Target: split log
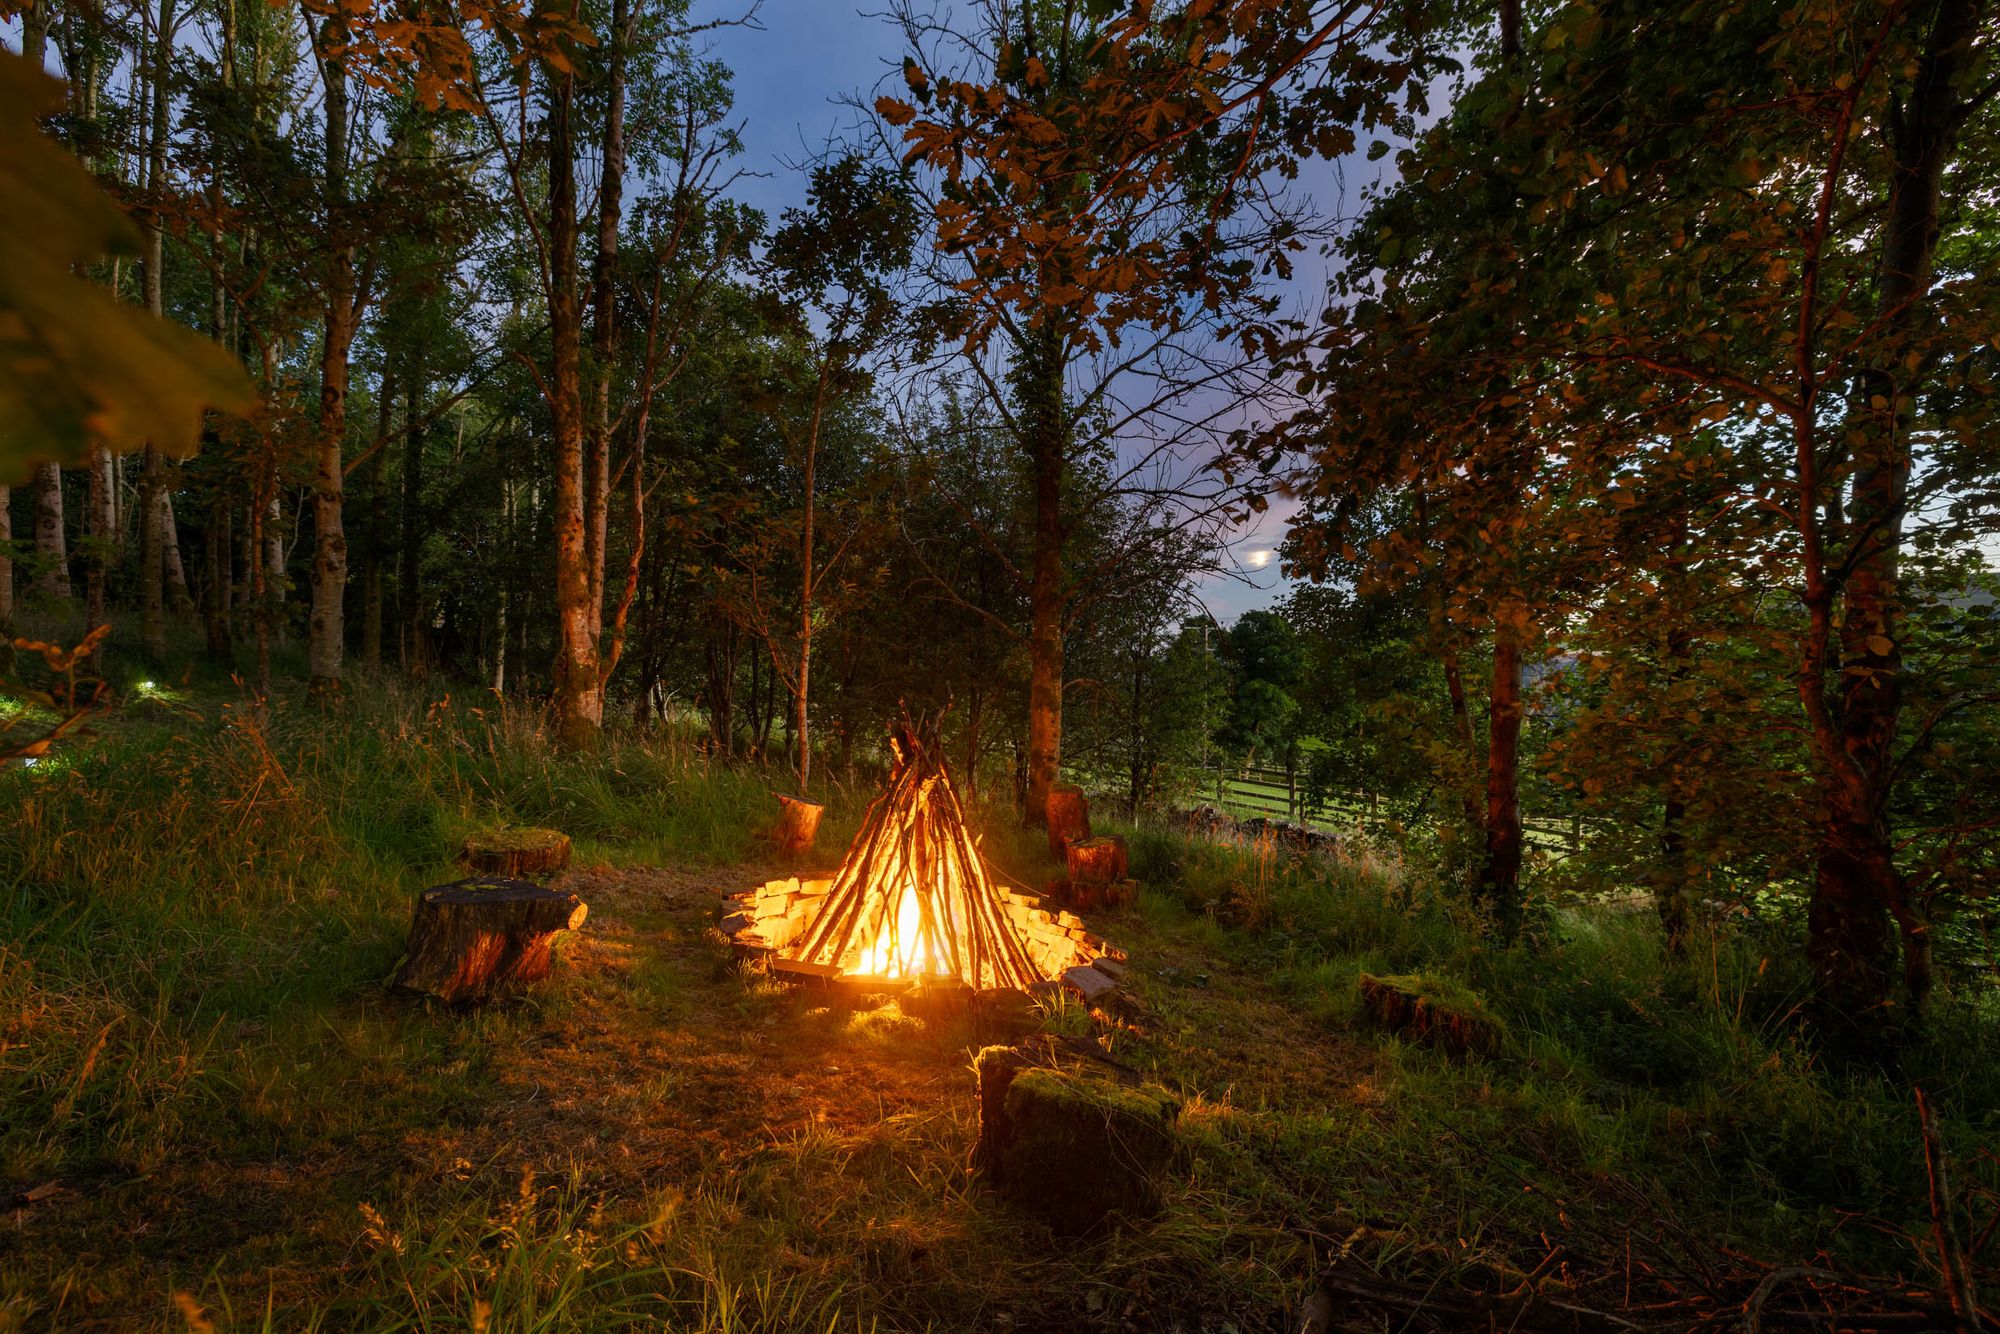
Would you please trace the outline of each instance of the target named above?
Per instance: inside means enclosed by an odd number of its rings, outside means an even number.
[[[476,833],[465,840],[459,860],[476,875],[515,878],[560,870],[570,862],[571,843],[567,835],[555,830],[540,828],[507,828]]]
[[[1107,884],[1127,878],[1129,871],[1128,855],[1125,840],[1118,836],[1085,837],[1071,841],[1065,850],[1069,877],[1072,882]]]
[[[1142,1218],[1157,1212],[1162,1204],[1161,1182],[1177,1150],[1178,1099],[1157,1086],[1127,1084],[1084,1069],[1049,1069],[1018,1048],[991,1047],[976,1058],[982,1121],[974,1161],[1001,1196],[1042,1217],[1059,1236],[1087,1234],[1118,1218]]]
[[[589,911],[575,892],[494,876],[481,876],[426,890],[419,897],[404,958],[391,984],[396,988],[430,995],[450,1003],[479,1003],[495,994],[545,979],[552,968],[552,947],[557,934],[579,928]]]
[[[1047,799],[1046,814],[1051,856],[1059,859],[1065,857],[1069,842],[1090,838],[1090,827],[1087,801],[1080,785],[1059,783],[1052,786]]]
[[[787,856],[796,856],[810,849],[813,845],[824,809],[824,805],[781,793],[772,793],[780,805],[778,822],[769,833],[780,853]]]

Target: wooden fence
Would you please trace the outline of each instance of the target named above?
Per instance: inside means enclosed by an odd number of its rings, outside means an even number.
[[[1309,802],[1304,784],[1296,771],[1258,766],[1232,766],[1210,770],[1205,777],[1202,799],[1218,809],[1238,817],[1263,816],[1315,827],[1339,828],[1379,815],[1379,798],[1366,793],[1343,793],[1317,803]],[[1531,843],[1572,854],[1580,850],[1584,828],[1581,818],[1526,817],[1523,821],[1524,835]]]

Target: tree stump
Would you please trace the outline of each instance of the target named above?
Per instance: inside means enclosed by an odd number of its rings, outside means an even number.
[[[1056,882],[1057,889],[1053,895],[1061,906],[1076,912],[1085,912],[1127,906],[1137,901],[1139,888],[1138,881],[1127,878],[1108,882],[1085,881],[1065,879]]]
[[[1129,871],[1127,847],[1123,838],[1116,836],[1085,837],[1071,841],[1065,850],[1069,877],[1072,882],[1107,884],[1127,878]]]
[[[1499,1048],[1504,1033],[1498,1019],[1486,1011],[1477,996],[1424,975],[1378,976],[1362,973],[1358,982],[1364,1011],[1375,1024],[1410,1039],[1438,1047],[1455,1056],[1491,1053]]]
[[[810,849],[815,841],[818,827],[824,811],[824,805],[786,794],[772,793],[780,805],[778,822],[771,831],[770,835],[779,851],[786,856],[796,856]]]
[[[404,958],[391,984],[396,988],[430,995],[450,1003],[478,1003],[498,993],[543,980],[552,968],[552,945],[557,934],[579,928],[589,911],[574,891],[561,891],[528,882],[493,876],[480,876],[425,890],[419,897]]]
[[[1080,785],[1059,783],[1052,786],[1047,799],[1046,814],[1051,856],[1060,859],[1065,857],[1069,842],[1090,838],[1090,827],[1087,801]]]
[[[476,875],[514,878],[560,870],[569,863],[571,845],[567,835],[555,830],[539,828],[508,828],[477,833],[466,840],[460,855],[461,862]]]
[[[973,1160],[1001,1196],[1043,1218],[1058,1235],[1081,1236],[1118,1217],[1139,1218],[1155,1213],[1161,1206],[1161,1181],[1175,1154],[1179,1101],[1159,1087],[1129,1084],[1088,1072],[1044,1068],[1018,1048],[990,1047],[977,1058],[982,1125]]]

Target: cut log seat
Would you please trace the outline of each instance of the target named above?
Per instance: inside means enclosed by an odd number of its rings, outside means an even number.
[[[571,849],[570,838],[559,831],[541,828],[505,828],[477,833],[466,839],[460,854],[460,862],[477,875],[515,878],[560,870],[568,865]]]
[[[1057,783],[1051,787],[1047,798],[1046,818],[1051,856],[1057,859],[1065,859],[1068,843],[1090,838],[1090,826],[1087,800],[1081,787],[1074,784]]]
[[[1118,836],[1099,836],[1072,840],[1066,847],[1068,875],[1073,882],[1107,884],[1128,878],[1129,862],[1125,840]]]
[[[1128,1073],[1103,1061],[1065,1062],[1065,1069],[1048,1068],[1045,1057],[1018,1047],[988,1047],[977,1058],[981,1126],[973,1160],[1000,1195],[1043,1218],[1057,1235],[1074,1236],[1091,1232],[1118,1218],[1143,1218],[1160,1210],[1162,1181],[1176,1153],[1179,1100],[1159,1086],[1138,1084]]]
[[[786,856],[797,856],[811,849],[815,841],[824,806],[801,798],[779,793],[773,793],[780,806],[778,821],[769,834],[779,852]]]
[[[479,876],[426,890],[419,897],[404,958],[392,982],[394,988],[430,995],[452,1004],[475,1003],[548,977],[552,965],[552,946],[557,935],[580,928],[589,910],[575,892],[496,876]]]

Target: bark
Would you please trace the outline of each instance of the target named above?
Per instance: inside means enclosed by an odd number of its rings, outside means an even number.
[[[393,373],[385,371],[378,395],[377,435],[380,443],[369,460],[366,474],[368,499],[366,537],[363,549],[361,653],[365,669],[379,673],[382,663],[384,583],[383,566],[388,546],[386,539],[387,511],[385,495],[387,444],[397,392]]]
[[[571,855],[571,842],[566,834],[547,828],[507,828],[475,834],[467,838],[461,848],[460,861],[474,874],[519,877],[555,872],[567,866]]]
[[[574,890],[557,891],[526,882],[492,877],[477,877],[424,891],[419,900],[405,956],[391,985],[397,988],[428,994],[450,1003],[478,1003],[495,994],[546,978],[552,965],[551,945],[558,933],[579,929],[588,913]]]
[[[173,488],[163,485],[161,501],[162,515],[163,566],[166,587],[174,614],[181,616],[190,615],[195,607],[182,557],[172,496]]]
[[[11,487],[0,485],[0,625],[4,625],[11,620],[14,609],[14,588],[12,546]]]
[[[1504,938],[1512,939],[1520,920],[1519,872],[1522,858],[1522,834],[1518,787],[1519,742],[1522,719],[1521,678],[1521,625],[1504,611],[1495,626],[1485,796],[1485,842],[1479,887],[1480,897],[1499,925]]]
[[[112,480],[109,469],[99,465],[110,460],[110,450],[94,450],[90,453],[90,472],[84,495],[84,514],[90,539],[90,558],[84,567],[84,619],[94,626],[104,625],[104,593],[112,562]]]
[[[574,73],[551,68],[548,174],[549,308],[552,354],[547,382],[554,435],[555,588],[559,646],[553,672],[558,742],[570,750],[594,747],[601,729],[603,689],[599,671],[595,617],[591,606],[592,578],[585,531],[584,438],[581,386],[581,312],[577,258],[578,227],[574,165]]]
[[[149,74],[150,98],[146,192],[149,203],[142,222],[142,262],[144,301],[150,314],[163,318],[164,251],[157,210],[165,182],[170,94],[168,83],[169,65],[176,22],[175,0],[159,0],[155,50]],[[166,594],[164,585],[163,462],[157,450],[149,442],[144,451],[140,488],[140,578],[143,646],[148,656],[159,660],[166,652]]]
[[[625,160],[626,61],[637,18],[628,0],[613,0],[605,126],[601,146],[602,159],[597,241],[592,286],[592,350],[590,419],[585,446],[586,522],[585,540],[590,574],[591,632],[600,637],[602,630],[611,474],[611,382],[616,353],[615,276]]]
[[[1941,180],[1967,115],[1960,89],[1976,56],[1975,43],[1985,6],[1980,0],[1942,0],[1936,5],[1906,105],[1885,115],[1891,161],[1878,287],[1878,352],[1862,378],[1857,420],[1850,423],[1854,482],[1844,526],[1856,549],[1841,593],[1844,615],[1832,615],[1830,586],[1819,591],[1814,633],[1829,637],[1839,625],[1838,715],[1812,708],[1822,776],[1819,837],[1808,923],[1808,951],[1823,1008],[1853,1023],[1891,1003],[1899,927],[1904,997],[1919,1011],[1930,993],[1930,935],[1897,867],[1888,815],[1903,678],[1899,641],[1904,617],[1899,565],[1918,372],[1905,367],[1910,338],[1930,319]],[[1827,654],[1817,653],[1800,688],[1822,694]]]
[[[211,506],[204,533],[205,565],[204,631],[207,654],[211,661],[225,665],[233,663],[230,627],[230,609],[232,592],[230,510],[226,501],[218,501]]]
[[[1030,665],[1027,814],[1032,823],[1048,822],[1048,797],[1060,770],[1065,654],[1064,614],[1068,603],[1063,553],[1068,532],[1061,506],[1068,450],[1061,342],[1056,332],[1043,330],[1031,334],[1023,353],[1022,443],[1030,464],[1034,513],[1032,564],[1030,579]]]
[[[427,395],[427,371],[422,350],[416,348],[410,356],[405,414],[406,426],[402,476],[401,527],[397,593],[401,624],[401,663],[406,673],[420,670],[426,662],[424,602],[421,580],[423,464],[427,432],[423,420],[425,399]]]
[[[348,85],[344,66],[338,58],[324,57],[320,62],[325,91],[326,155],[324,179],[326,226],[332,238],[324,295],[324,332],[321,363],[320,407],[313,498],[315,532],[308,656],[311,681],[316,690],[338,690],[341,681],[344,645],[344,610],[348,554],[344,526],[344,440],[350,352],[356,321],[354,255],[342,234],[346,231]],[[338,50],[347,41],[344,23],[336,17],[325,25],[326,50]]]
[[[39,596],[54,604],[65,605],[71,600],[72,590],[67,563],[61,469],[57,463],[46,463],[35,466],[35,519],[34,535],[36,556],[41,568],[36,587]]]
[[[803,509],[800,551],[802,583],[798,658],[794,689],[794,724],[797,766],[801,795],[809,790],[811,762],[809,708],[815,586],[814,550],[816,510],[816,463],[827,385],[827,369],[823,364],[817,380],[812,414],[804,455],[803,480]]]

